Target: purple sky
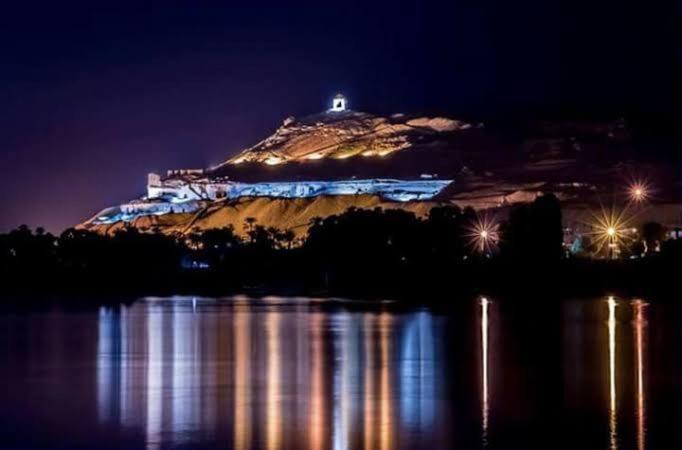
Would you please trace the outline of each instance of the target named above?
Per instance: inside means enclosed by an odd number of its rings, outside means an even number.
[[[20,6],[4,6],[0,19],[0,144],[0,232],[23,223],[58,232],[108,206],[139,196],[144,190],[147,172],[176,168],[196,168],[214,164],[268,135],[288,116],[319,112],[338,90],[346,93],[357,109],[380,113],[417,112],[470,117],[500,116],[535,105],[567,106],[579,112],[600,109],[613,116],[637,109],[663,115],[670,110],[670,87],[675,84],[678,53],[671,41],[678,37],[670,12],[663,8],[633,9],[613,0],[570,5],[537,0],[516,2],[496,0],[479,5],[474,2],[387,2],[330,4],[316,3],[277,8],[260,1],[258,8],[238,9],[218,6],[220,2],[165,2],[97,7],[95,2],[49,2]]]

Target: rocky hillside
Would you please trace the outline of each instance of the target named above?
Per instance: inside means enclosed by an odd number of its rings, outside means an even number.
[[[185,234],[195,231],[232,226],[239,235],[246,235],[246,218],[255,219],[258,225],[293,231],[298,238],[304,237],[309,225],[314,218],[339,214],[351,207],[370,209],[376,208],[391,209],[404,209],[422,217],[436,204],[432,202],[388,202],[376,196],[360,195],[358,196],[325,196],[309,198],[284,199],[280,198],[250,197],[214,202],[206,202],[198,212],[170,214],[158,216],[152,215],[138,218],[126,225],[122,221],[111,225],[93,225],[85,223],[82,227],[107,234],[113,233],[128,225],[135,227],[143,231],[157,231],[176,234]]]
[[[622,202],[627,194],[628,184],[635,180],[648,179],[654,187],[650,201],[666,211],[664,220],[675,221],[674,212],[679,200],[680,181],[673,166],[628,163],[632,148],[626,126],[622,121],[604,122],[537,123],[505,132],[446,118],[413,117],[400,114],[384,117],[354,111],[326,112],[298,119],[289,118],[270,136],[219,165],[190,176],[210,180],[223,180],[251,183],[278,181],[346,180],[387,178],[407,180],[434,179],[455,180],[431,201],[392,202],[372,195],[353,195],[306,198],[243,198],[203,202],[198,210],[140,217],[126,224],[145,230],[181,233],[202,229],[232,225],[240,233],[247,217],[255,218],[260,225],[293,230],[302,236],[313,218],[337,214],[352,206],[362,208],[401,208],[423,215],[435,204],[455,204],[461,207],[505,210],[509,205],[531,201],[541,192],[554,192],[566,206],[578,211],[587,211],[605,202]],[[109,233],[125,225],[121,222],[101,225],[86,221],[80,226]],[[184,182],[189,174],[168,174],[167,179]]]
[[[338,112],[329,111],[299,119],[290,117],[269,137],[228,160],[225,164],[235,165],[252,162],[276,165],[285,163],[324,159],[335,159],[340,160],[357,156],[370,157],[387,155],[417,146],[432,145],[441,135],[471,128],[471,124],[444,118],[411,118],[401,114],[397,114],[390,117],[380,117],[361,112],[349,111]]]

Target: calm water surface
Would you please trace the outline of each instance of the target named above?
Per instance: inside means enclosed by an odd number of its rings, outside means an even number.
[[[447,312],[400,310],[390,304],[368,307],[349,302],[295,298],[143,298],[133,304],[80,311],[58,310],[0,314],[0,448],[238,449],[296,450],[337,449],[466,449],[471,448],[682,449],[682,331],[679,307],[636,299],[598,299],[519,307],[515,302],[482,299],[464,300]]]

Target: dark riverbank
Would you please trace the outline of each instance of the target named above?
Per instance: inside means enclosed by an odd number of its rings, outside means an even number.
[[[679,261],[662,256],[626,261],[565,260],[542,264],[519,263],[496,261],[480,261],[443,267],[430,266],[406,267],[391,273],[378,269],[370,273],[326,272],[298,265],[296,258],[283,258],[258,276],[236,277],[228,272],[212,270],[180,270],[170,273],[147,276],[139,274],[53,272],[40,274],[35,278],[18,276],[7,278],[4,284],[4,304],[22,305],[51,304],[88,304],[95,295],[102,302],[112,303],[129,302],[141,296],[197,295],[204,296],[219,296],[241,294],[257,297],[266,295],[327,297],[332,296],[371,300],[393,299],[406,303],[430,304],[446,306],[457,298],[485,295],[531,301],[612,295],[627,297],[636,296],[664,300],[672,298],[674,293],[679,292]]]

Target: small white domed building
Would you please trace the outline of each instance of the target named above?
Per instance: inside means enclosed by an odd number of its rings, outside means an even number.
[[[343,95],[339,93],[334,98],[332,104],[332,106],[330,110],[333,112],[341,112],[346,111],[347,108],[346,103],[346,99]]]

